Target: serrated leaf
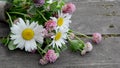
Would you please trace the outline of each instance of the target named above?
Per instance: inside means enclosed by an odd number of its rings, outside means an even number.
[[[8,45],[9,50],[15,50],[16,49],[16,45],[13,44],[13,41],[10,41]]]

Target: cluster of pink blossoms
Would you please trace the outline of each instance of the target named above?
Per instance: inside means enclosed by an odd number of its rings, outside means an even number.
[[[52,63],[56,61],[59,56],[58,53],[55,53],[54,50],[48,50],[48,51],[42,59],[40,59],[40,63],[43,65],[47,64],[48,62]]]

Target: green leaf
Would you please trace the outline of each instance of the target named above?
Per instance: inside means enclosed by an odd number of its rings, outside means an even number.
[[[36,10],[35,6],[29,6],[31,7],[27,10],[29,14],[30,13],[31,15],[35,15],[36,14]]]
[[[83,42],[82,44],[79,40],[71,40],[70,43],[70,49],[73,51],[78,51],[83,49],[84,46]]]
[[[2,38],[0,41],[6,46],[7,46],[10,40],[9,41],[9,37],[5,38]]]
[[[57,11],[58,9],[57,8],[58,2],[57,1],[53,2],[50,6],[50,10],[53,11]]]
[[[8,45],[9,50],[15,50],[16,49],[16,45],[13,44],[13,41],[10,41]]]

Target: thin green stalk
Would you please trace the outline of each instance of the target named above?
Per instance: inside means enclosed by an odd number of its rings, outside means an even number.
[[[84,44],[84,42],[79,38],[75,35],[76,40],[77,39]]]
[[[37,46],[39,50],[40,50],[44,53],[46,53],[46,51],[45,51],[38,46]]]
[[[48,45],[43,49],[46,51],[48,49],[49,45]]]
[[[46,40],[47,46],[43,49],[46,51],[50,45],[48,41],[49,40]]]
[[[10,12],[8,13],[15,14],[22,15],[23,16],[31,18],[30,17],[30,16],[26,14],[18,12]]]
[[[42,16],[45,21],[48,21],[42,13],[38,10],[36,11]]]
[[[7,11],[6,13],[8,16],[10,21],[9,25],[11,26],[13,23],[12,19],[9,13]]]
[[[42,53],[37,49],[37,50],[42,57],[43,57]]]
[[[75,35],[75,38],[79,40],[80,42],[84,43],[82,40]],[[69,34],[71,33],[69,32],[68,32]],[[68,39],[70,40],[69,37]]]
[[[75,34],[84,36],[85,37],[90,39],[92,38],[84,34],[76,32],[74,32]]]

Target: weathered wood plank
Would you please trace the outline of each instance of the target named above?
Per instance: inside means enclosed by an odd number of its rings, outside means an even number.
[[[75,2],[96,2],[109,1],[117,1],[115,2],[119,1],[120,1],[120,0],[68,0],[66,1]]]
[[[72,26],[72,29],[78,32],[84,33],[87,34],[91,34],[95,32],[99,32],[105,34],[113,34],[111,33],[119,34],[120,32],[119,30],[120,26],[120,7],[119,9],[120,5],[119,6],[120,2],[75,2],[75,4],[77,8],[76,12],[73,14],[71,28]]]
[[[80,56],[79,51],[78,53],[74,53],[69,50],[67,50],[62,53],[61,53],[60,57],[55,63],[46,65],[47,66],[43,66],[38,63],[38,61],[40,58],[41,57],[37,54],[33,54],[27,53],[23,51],[18,50],[14,51],[9,51],[7,48],[0,44],[0,68],[42,68],[40,67],[47,68],[82,68],[80,67],[85,68],[120,68],[120,50],[119,52],[120,48],[120,38],[108,38],[104,40],[103,40],[101,44],[97,45],[94,45],[94,47],[93,51],[84,56]]]
[[[79,32],[87,34],[91,34],[95,32],[99,32],[105,34],[119,34],[120,32],[119,30],[120,26],[120,7],[119,9],[120,5],[119,6],[120,2],[77,2],[79,3],[75,2],[75,4],[77,8],[76,12],[73,15],[72,19],[71,28],[76,31]],[[6,28],[0,27],[1,28],[0,31],[0,36],[2,36],[8,34],[8,31],[9,27],[8,29],[5,27]],[[1,26],[3,25],[1,24],[0,24]]]

